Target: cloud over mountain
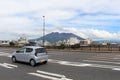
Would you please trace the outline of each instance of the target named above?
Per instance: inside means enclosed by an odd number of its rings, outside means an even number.
[[[83,37],[83,38],[102,39],[111,39],[116,38],[114,39],[119,39],[120,29],[120,10],[119,3],[120,5],[120,0],[74,0],[34,0],[36,1],[30,0],[0,0],[0,33],[1,39],[15,39],[24,34],[29,38],[36,38],[42,36],[42,32],[43,22],[42,16],[45,16],[46,28],[46,34],[56,31],[59,32],[67,32],[74,33]]]

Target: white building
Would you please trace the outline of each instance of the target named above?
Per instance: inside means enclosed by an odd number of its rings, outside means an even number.
[[[83,46],[87,46],[91,44],[92,42],[92,40],[88,38],[89,39],[82,40],[80,41],[80,45]]]
[[[10,45],[10,41],[8,40],[0,40],[0,45],[3,46],[9,46]]]
[[[64,42],[60,40],[57,42],[56,41],[56,46],[59,46]]]
[[[45,41],[44,44],[44,46],[51,46],[51,43],[47,41]]]
[[[28,43],[28,41],[25,35],[24,35],[18,39],[18,45],[21,46],[26,45],[24,44]]]
[[[80,41],[81,40],[77,39],[77,37],[70,37],[72,38],[68,39],[66,44],[69,45],[74,45],[80,43]]]

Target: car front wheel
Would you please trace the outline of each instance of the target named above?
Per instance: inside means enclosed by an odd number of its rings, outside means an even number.
[[[31,66],[35,66],[36,64],[35,60],[31,59],[33,60],[30,60],[30,64]]]
[[[15,64],[16,60],[16,59],[13,55],[12,59],[12,63],[13,61]]]

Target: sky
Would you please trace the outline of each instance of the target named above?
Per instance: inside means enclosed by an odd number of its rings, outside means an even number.
[[[120,0],[0,0],[0,40],[15,40],[22,36],[24,33],[28,39],[32,39],[40,37],[42,37],[43,33],[43,25],[44,19],[43,21],[43,16],[45,16],[45,34],[48,34],[52,32],[58,32],[63,33],[61,32],[69,33],[73,33],[77,35],[86,39],[87,38],[89,38],[93,40],[112,39],[120,40]]]

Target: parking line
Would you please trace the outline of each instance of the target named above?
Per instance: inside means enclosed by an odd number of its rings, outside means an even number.
[[[40,77],[52,80],[74,80],[72,79],[66,78],[64,75],[52,73],[38,70],[37,69],[36,73],[28,73],[28,74]]]

